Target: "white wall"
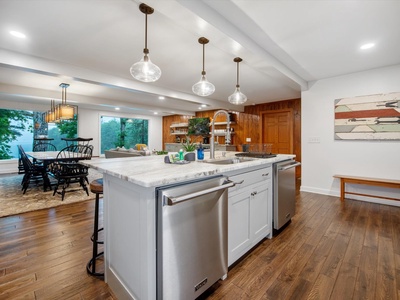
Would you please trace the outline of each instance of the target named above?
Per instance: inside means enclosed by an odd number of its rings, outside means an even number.
[[[339,196],[339,180],[331,177],[336,174],[395,179],[400,180],[400,141],[354,141],[334,140],[334,100],[340,98],[385,93],[400,92],[400,65],[372,70],[317,81],[310,85],[309,90],[302,92],[302,183],[301,190],[323,194]],[[370,192],[378,190],[378,195],[400,198],[400,190],[354,185],[348,190],[358,192],[366,191]],[[381,200],[367,197],[346,195],[345,197],[400,206],[400,201]],[[313,138],[319,139],[320,143],[312,143]]]

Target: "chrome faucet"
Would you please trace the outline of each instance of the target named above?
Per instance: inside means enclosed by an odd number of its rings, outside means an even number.
[[[215,112],[212,122],[211,134],[210,149],[210,159],[214,159],[215,157],[215,140],[214,142],[215,136],[215,120],[218,114],[222,113],[226,115],[227,123],[225,139],[225,144],[230,144],[231,140],[230,129],[230,123],[229,114],[227,111],[223,110],[217,110],[219,111]]]

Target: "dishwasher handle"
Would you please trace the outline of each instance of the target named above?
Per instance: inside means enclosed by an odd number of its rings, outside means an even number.
[[[296,162],[285,166],[279,167],[278,170],[281,171],[287,170],[301,165],[301,163],[300,162]]]
[[[170,206],[187,201],[193,198],[208,194],[214,192],[224,189],[226,189],[235,186],[236,183],[232,182],[234,181],[227,180],[222,184],[222,185],[204,190],[199,191],[192,193],[176,197],[166,197],[167,199],[167,204]]]

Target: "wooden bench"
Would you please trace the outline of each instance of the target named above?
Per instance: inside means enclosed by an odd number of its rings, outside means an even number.
[[[340,179],[340,197],[341,201],[344,201],[345,193],[350,194],[363,196],[379,198],[383,199],[396,200],[400,201],[400,198],[395,198],[379,196],[352,192],[346,192],[345,188],[347,183],[352,184],[356,184],[367,185],[378,186],[392,188],[400,188],[400,180],[385,179],[375,178],[360,177],[343,175],[335,175],[332,177]]]

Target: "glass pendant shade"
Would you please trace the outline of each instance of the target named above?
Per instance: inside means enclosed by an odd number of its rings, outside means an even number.
[[[200,81],[196,83],[192,86],[192,92],[200,96],[208,96],[214,93],[215,89],[215,86],[207,80],[206,76],[205,67],[205,46],[209,41],[208,39],[204,37],[200,37],[198,40],[199,43],[203,45],[203,53],[202,58],[203,66],[202,75]]]
[[[161,72],[160,68],[156,65],[152,63],[149,57],[149,51],[147,47],[147,16],[155,11],[153,8],[143,3],[138,6],[140,11],[145,14],[145,46],[143,51],[144,55],[142,59],[138,62],[133,64],[130,69],[131,76],[137,80],[144,82],[154,82],[158,80],[161,76]]]
[[[137,80],[144,82],[154,82],[158,80],[161,76],[161,72],[160,68],[156,65],[152,63],[148,55],[146,53],[143,58],[138,62],[133,64],[130,69],[130,72],[133,77]]]
[[[200,96],[208,96],[214,93],[215,89],[215,86],[207,80],[205,75],[202,75],[200,81],[193,85],[192,88],[193,93],[194,93]]]
[[[237,57],[233,60],[236,64],[237,62],[237,81],[236,88],[234,93],[228,97],[228,101],[233,104],[238,105],[244,104],[247,100],[247,96],[246,96],[240,91],[239,78],[239,63],[243,60],[239,57]]]
[[[247,98],[244,94],[240,92],[240,87],[237,87],[234,93],[228,97],[228,101],[233,104],[238,105],[244,104],[247,100]]]

